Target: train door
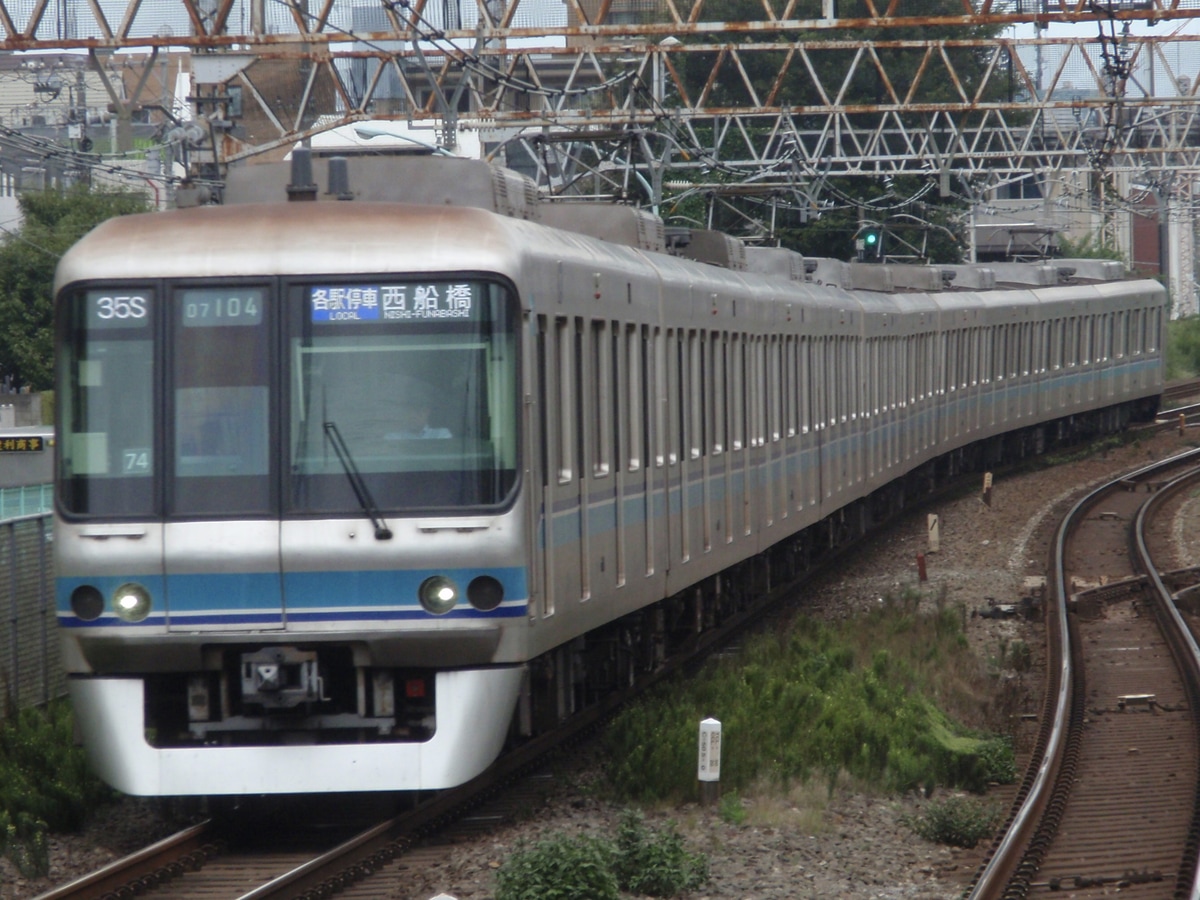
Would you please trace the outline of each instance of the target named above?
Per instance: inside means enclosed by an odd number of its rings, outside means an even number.
[[[274,455],[277,416],[272,404],[275,349],[265,285],[177,287],[169,301],[167,421],[175,423],[165,437],[169,466],[166,520],[163,531],[168,629],[267,629],[284,627],[284,606],[280,565],[280,536]]]

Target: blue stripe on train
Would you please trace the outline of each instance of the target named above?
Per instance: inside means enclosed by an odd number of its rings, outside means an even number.
[[[278,573],[216,573],[163,576],[147,575],[60,578],[55,582],[59,623],[68,628],[128,625],[109,613],[92,622],[80,621],[70,611],[70,595],[79,585],[92,584],[109,600],[117,587],[128,582],[137,582],[148,590],[156,603],[151,616],[134,626],[165,625],[167,612],[174,624],[280,625],[284,612],[289,622],[421,620],[435,618],[420,606],[416,594],[421,583],[433,574],[444,575],[454,580],[463,596],[462,604],[439,619],[507,618],[525,615],[528,593],[526,574],[522,566],[509,568],[287,573],[282,578],[286,611],[279,602],[281,578]],[[502,582],[507,600],[495,610],[482,612],[467,605],[464,593],[472,578],[488,574]]]

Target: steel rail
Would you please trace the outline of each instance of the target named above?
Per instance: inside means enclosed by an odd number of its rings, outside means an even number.
[[[1054,776],[1060,768],[1066,744],[1068,719],[1074,698],[1073,685],[1075,675],[1072,659],[1070,630],[1067,622],[1066,542],[1078,517],[1116,484],[1122,481],[1141,479],[1157,471],[1200,458],[1200,448],[1143,467],[1099,486],[1077,501],[1058,525],[1052,552],[1052,569],[1055,603],[1047,615],[1052,637],[1048,649],[1051,661],[1048,667],[1048,690],[1042,726],[1036,746],[1042,748],[1030,765],[1014,802],[1015,809],[1002,834],[990,851],[966,896],[973,900],[983,900],[1000,896],[1016,869],[1049,801],[1054,785]]]
[[[1158,598],[1155,608],[1160,620],[1165,619],[1163,631],[1178,663],[1190,696],[1190,704],[1193,712],[1200,709],[1200,647],[1189,625],[1183,618],[1173,600],[1172,593],[1162,580],[1159,570],[1154,564],[1145,540],[1145,524],[1148,517],[1174,493],[1195,483],[1200,477],[1196,472],[1190,472],[1168,483],[1140,509],[1135,520],[1134,543],[1137,557]],[[1186,879],[1188,900],[1200,900],[1200,800],[1197,796],[1187,846],[1188,856],[1181,863],[1179,879]],[[1193,722],[1194,727],[1200,732],[1200,722]],[[1177,879],[1176,897],[1181,896]]]
[[[125,890],[141,893],[191,869],[197,868],[218,850],[212,839],[213,824],[209,819],[115,861],[96,871],[37,896],[34,900],[81,900],[122,895]]]

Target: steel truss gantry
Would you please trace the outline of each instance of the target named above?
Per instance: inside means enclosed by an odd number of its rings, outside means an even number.
[[[521,157],[547,191],[582,191],[658,202],[666,189],[783,195],[802,207],[819,207],[823,185],[839,177],[925,176],[940,194],[979,196],[990,186],[1030,176],[1075,183],[1088,172],[1093,193],[1118,184],[1190,185],[1200,167],[1200,37],[1183,29],[1200,11],[1200,0],[1129,2],[1122,0],[923,0],[855,0],[651,0],[176,0],[0,0],[0,48],[17,51],[86,49],[121,121],[142,105],[146,71],[167,51],[190,51],[196,124],[182,139],[212,145],[217,166],[274,152],[335,125],[385,118],[437,124],[437,142],[451,146],[463,131],[477,131],[489,152]],[[1064,22],[1078,25],[1086,35],[1050,36]]]

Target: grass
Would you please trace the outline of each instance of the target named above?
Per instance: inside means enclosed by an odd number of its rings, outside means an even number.
[[[1011,742],[960,724],[987,720],[995,685],[968,646],[963,630],[963,610],[934,598],[932,605],[911,589],[850,622],[832,623],[798,617],[789,628],[752,638],[737,657],[720,660],[695,677],[665,686],[619,716],[607,732],[608,777],[617,796],[636,803],[676,803],[694,797],[698,722],[710,716],[722,721],[721,783],[723,792],[745,793],[754,786],[786,791],[814,780],[831,788],[839,777],[848,776],[867,786],[894,792],[943,786],[981,792],[991,781],[1010,779],[1013,771]]]

